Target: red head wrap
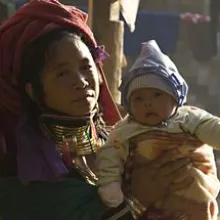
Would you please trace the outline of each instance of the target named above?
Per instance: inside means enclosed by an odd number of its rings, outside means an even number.
[[[23,51],[26,45],[40,36],[56,28],[62,27],[63,28],[69,28],[73,27],[77,28],[84,33],[90,43],[96,47],[96,42],[90,29],[87,25],[87,14],[72,6],[64,5],[55,0],[33,0],[28,3],[18,10],[15,15],[8,19],[0,28],[0,104],[1,110],[6,110],[18,115],[21,113],[21,105],[19,93],[16,89],[16,81],[17,77],[20,72],[20,64]],[[101,104],[104,110],[104,119],[108,124],[112,125],[120,119],[120,115],[109,91],[106,81],[106,79],[100,66],[98,65],[103,78],[103,82],[100,96]]]

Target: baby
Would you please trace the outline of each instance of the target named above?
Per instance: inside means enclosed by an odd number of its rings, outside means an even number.
[[[176,158],[190,156],[193,151],[200,149],[213,155],[212,148],[207,145],[220,149],[220,119],[199,108],[184,105],[187,99],[188,87],[185,81],[179,73],[175,65],[167,55],[163,54],[155,41],[152,40],[142,44],[142,50],[140,55],[129,72],[122,77],[122,82],[120,89],[122,96],[122,103],[128,113],[126,117],[116,125],[105,145],[97,152],[97,159],[99,183],[99,193],[102,200],[107,206],[116,207],[124,200],[123,191],[127,192],[131,191],[131,175],[129,175],[133,166],[153,160],[169,149],[176,148]],[[217,212],[216,197],[218,192],[213,193],[211,189],[213,182],[217,183],[215,172],[207,167],[200,167],[198,163],[193,163],[193,168],[189,170],[189,175],[196,177],[196,181],[193,181],[188,188],[177,191],[172,195],[168,193],[166,197],[161,199],[157,203],[152,205],[157,209],[164,210],[166,216],[173,214],[180,216],[179,219],[204,219],[217,219]],[[136,197],[143,206],[147,206],[139,197],[138,193]],[[196,213],[196,206],[198,209]]]

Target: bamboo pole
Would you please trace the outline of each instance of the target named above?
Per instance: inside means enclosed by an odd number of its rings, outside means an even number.
[[[118,92],[118,88],[120,81],[122,69],[123,53],[124,30],[124,26],[123,22],[119,20],[120,10],[120,6],[119,1],[115,0],[93,0],[93,31],[97,40],[99,44],[105,45],[106,51],[110,54],[110,58],[104,61],[104,69],[109,86],[112,94],[116,102],[120,103],[120,93]]]
[[[92,23],[93,19],[93,1],[95,0],[88,0],[88,25],[91,29],[92,28],[93,22]]]

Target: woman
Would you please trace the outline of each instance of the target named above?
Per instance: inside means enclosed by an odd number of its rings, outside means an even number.
[[[0,183],[1,195],[1,214],[3,219],[42,220],[66,220],[71,219],[82,220],[115,219],[150,219],[148,210],[142,210],[133,198],[127,198],[126,202],[116,208],[108,209],[100,202],[97,192],[94,161],[96,152],[105,140],[108,134],[108,125],[113,125],[116,121],[120,120],[120,116],[109,92],[100,62],[107,54],[97,45],[90,30],[86,24],[87,15],[76,8],[63,5],[53,0],[40,0],[30,2],[18,10],[16,14],[5,23],[0,30],[0,63],[1,143],[1,173],[2,179]],[[173,152],[169,152],[158,160],[139,168],[133,170],[132,175],[140,180],[140,188],[150,195],[147,198],[149,205],[170,190],[176,190],[169,186],[176,178],[183,177],[183,182],[175,188],[185,187],[194,180],[187,177],[187,172],[190,167],[190,161],[184,158],[169,164],[167,162],[173,156]],[[161,171],[160,179],[155,175]],[[149,173],[143,176],[142,172]]]

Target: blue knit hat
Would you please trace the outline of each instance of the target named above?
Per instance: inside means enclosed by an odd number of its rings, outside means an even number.
[[[139,88],[143,88],[145,84],[147,88],[150,87],[150,82],[143,83],[143,79],[147,80],[153,77],[161,80],[159,84],[165,89],[161,89],[168,93],[172,95],[176,99],[178,106],[182,106],[187,100],[188,86],[187,84],[180,74],[173,62],[167,55],[163,54],[155,40],[151,40],[142,44],[141,54],[134,63],[130,70],[124,74],[123,74],[122,78],[122,82],[119,88],[121,92],[122,104],[126,109],[129,113],[130,108],[129,107],[129,95],[131,94],[131,90],[138,88],[136,82],[134,87],[132,82],[138,78],[142,79],[142,83],[141,83]],[[153,83],[151,87],[155,87]],[[132,89],[131,88],[130,85],[132,85]]]

